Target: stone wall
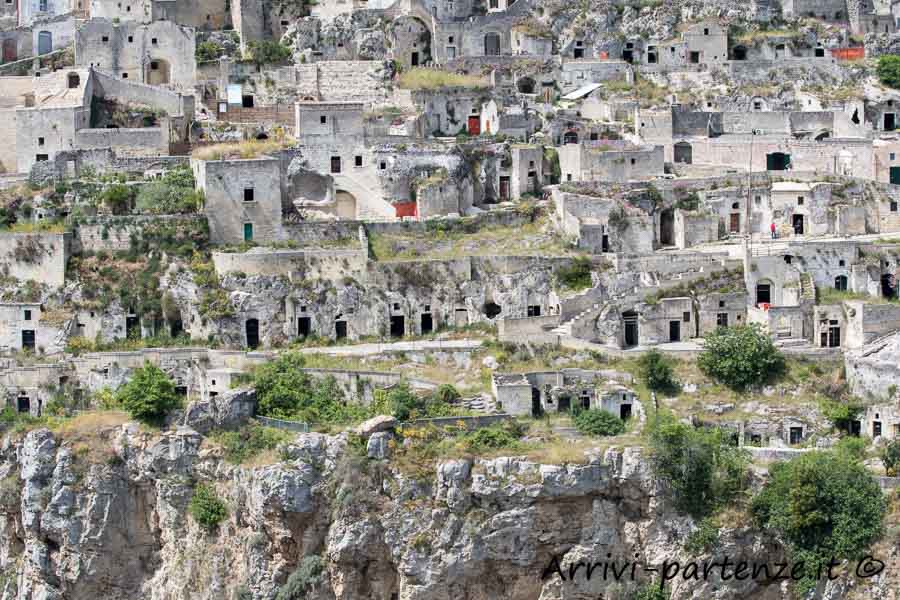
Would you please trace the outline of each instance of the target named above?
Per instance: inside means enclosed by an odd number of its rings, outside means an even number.
[[[169,117],[182,117],[187,120],[194,119],[194,95],[187,95],[158,86],[143,84],[138,80],[132,81],[114,77],[102,72],[101,67],[93,70],[92,75],[94,82],[94,91],[97,96],[120,103],[147,106],[164,111]]]
[[[249,276],[256,275],[265,275],[269,276],[282,275],[296,277],[298,281],[304,278],[318,278],[332,280],[340,279],[344,277],[358,277],[366,271],[367,249],[288,250],[255,249],[245,253],[226,253],[214,252],[212,258],[218,274],[234,273],[239,272]]]
[[[157,128],[115,128],[81,129],[76,132],[74,142],[77,147],[84,149],[93,149],[116,148],[117,152],[124,155],[153,156],[168,154],[169,145],[168,128]]]
[[[65,271],[69,253],[71,234],[67,233],[0,233],[0,271],[9,276],[24,280],[32,280],[54,287],[62,287],[65,283]]]
[[[100,251],[122,251],[130,249],[132,236],[140,235],[147,227],[154,227],[161,224],[173,226],[177,229],[193,229],[206,224],[206,218],[196,215],[161,215],[159,216],[100,216],[83,219],[78,224],[74,231],[74,243],[73,252]]]

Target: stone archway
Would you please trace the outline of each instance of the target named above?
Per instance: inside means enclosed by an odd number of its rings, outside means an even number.
[[[415,16],[400,16],[393,21],[391,26],[392,56],[401,68],[408,68],[426,65],[432,61],[432,33],[426,22]]]
[[[346,219],[356,219],[357,215],[357,209],[358,203],[356,198],[352,193],[342,190],[336,190],[335,195],[336,209],[336,213],[339,218]]]
[[[171,68],[169,62],[163,59],[151,58],[148,65],[147,83],[151,85],[163,85],[171,83]]]

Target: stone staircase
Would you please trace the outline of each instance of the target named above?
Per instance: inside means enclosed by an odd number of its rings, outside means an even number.
[[[801,294],[801,302],[809,300],[807,301],[815,302],[816,298],[816,291],[814,282],[811,274],[807,272],[803,272],[800,276]]]

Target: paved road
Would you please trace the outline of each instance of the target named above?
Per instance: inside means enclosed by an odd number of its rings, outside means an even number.
[[[339,346],[333,346],[313,347],[300,349],[300,353],[318,353],[339,356],[360,356],[375,355],[387,352],[404,352],[430,350],[444,350],[449,351],[474,349],[482,345],[483,340],[461,339],[463,340],[429,340],[383,343],[369,343]]]

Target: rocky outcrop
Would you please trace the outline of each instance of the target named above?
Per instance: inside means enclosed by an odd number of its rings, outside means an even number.
[[[301,434],[279,451],[280,462],[252,467],[231,466],[190,427],[154,434],[132,423],[91,433],[91,440],[61,438],[45,428],[15,439],[9,434],[0,450],[0,475],[4,475],[0,500],[0,565],[7,576],[2,600],[147,598],[153,600],[271,599],[305,557],[319,557],[324,572],[303,583],[308,596],[323,599],[430,600],[468,599],[553,600],[605,597],[622,598],[647,579],[642,567],[689,559],[682,546],[695,524],[670,510],[638,448],[613,449],[583,465],[545,465],[514,457],[443,460],[434,465],[400,466],[382,458],[391,434],[383,431],[372,433],[366,459],[345,435]],[[721,580],[714,575],[706,581],[673,579],[672,598],[789,598],[789,591],[778,582]],[[753,556],[772,562],[784,554],[778,543],[754,529],[736,524],[721,530],[717,555]],[[211,485],[228,506],[228,517],[213,531],[203,530],[187,512],[195,484]],[[615,582],[612,577],[567,576],[577,564],[610,560],[642,566]],[[886,582],[861,584],[868,598],[885,591]],[[833,589],[832,598],[843,598],[846,586]]]

